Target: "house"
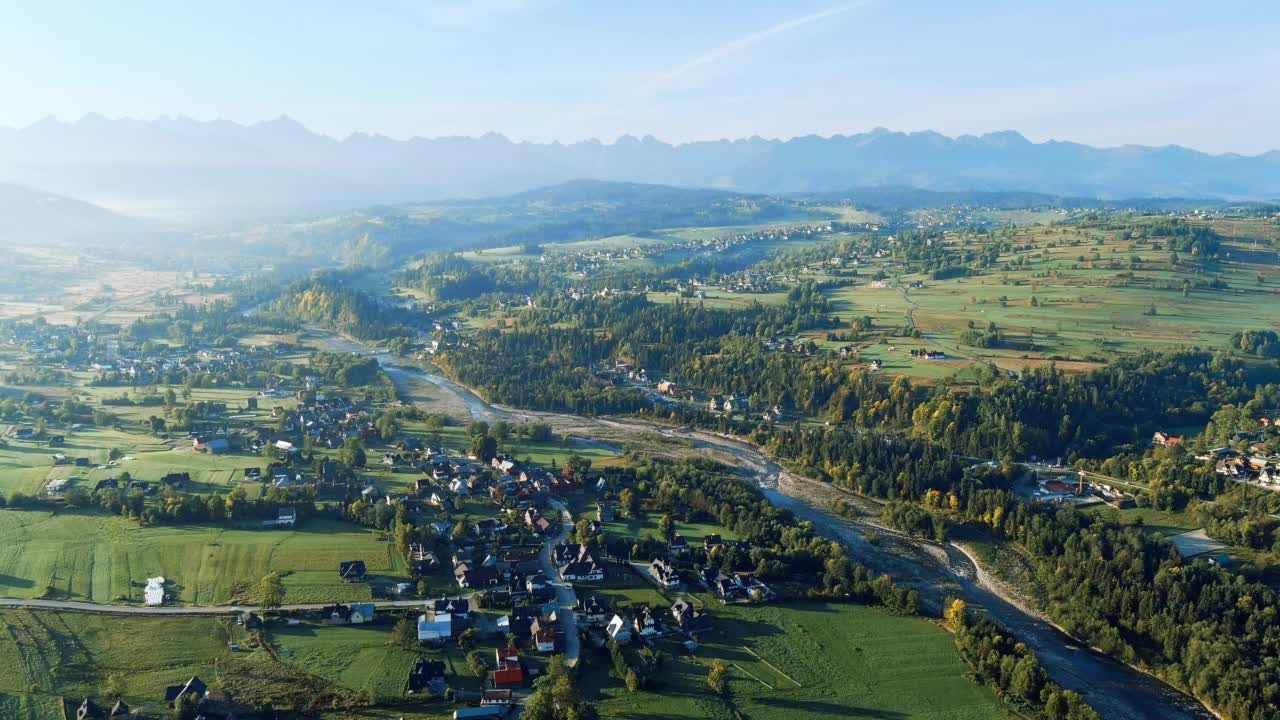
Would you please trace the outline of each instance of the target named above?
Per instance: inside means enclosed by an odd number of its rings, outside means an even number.
[[[702,579],[709,589],[725,602],[732,602],[746,600],[764,600],[772,597],[773,592],[767,585],[757,579],[750,573],[737,573],[730,575],[707,567],[702,574]]]
[[[610,620],[606,627],[606,631],[610,638],[620,644],[628,643],[632,638],[631,625],[619,615],[615,614]]]
[[[322,623],[328,625],[345,625],[350,624],[352,611],[350,606],[342,604],[334,604],[322,608],[319,612]]]
[[[481,589],[498,585],[500,581],[497,571],[491,567],[468,568],[465,564],[459,566],[455,571],[455,580],[460,587],[470,589]]]
[[[704,537],[703,543],[704,549],[708,554],[713,553],[723,545],[723,541],[721,535],[717,534],[709,534]]]
[[[507,530],[507,526],[499,520],[492,518],[487,518],[474,523],[473,530],[477,536],[484,537],[492,537],[500,534]]]
[[[407,694],[429,693],[435,695],[443,695],[447,687],[444,662],[418,658],[410,672],[406,685]]]
[[[360,560],[340,562],[339,572],[340,576],[344,582],[363,582],[366,577],[366,566],[364,561]]]
[[[171,706],[175,705],[181,697],[190,695],[198,699],[204,699],[208,693],[208,686],[196,676],[192,676],[185,684],[181,685],[167,687],[165,693],[165,701]]]
[[[528,508],[524,514],[524,521],[528,527],[538,534],[549,534],[552,529],[551,523],[544,517],[538,509],[534,508]]]
[[[675,568],[662,559],[657,559],[650,564],[649,571],[650,575],[659,586],[665,589],[675,589],[679,587],[680,583],[680,578]]]
[[[108,715],[111,718],[121,718],[121,719],[133,717],[127,704],[122,700],[118,699],[111,709]]]
[[[568,582],[602,582],[605,578],[605,573],[603,567],[592,561],[574,561],[561,566],[559,570],[562,578]]]
[[[165,579],[162,575],[158,577],[149,578],[144,591],[145,606],[159,606],[163,604],[165,596]]]
[[[1174,436],[1162,431],[1156,431],[1153,435],[1153,444],[1159,446],[1166,447],[1181,444],[1184,440],[1180,437]]]
[[[106,712],[89,698],[85,698],[75,713],[75,720],[98,720],[106,717]]]
[[[453,636],[453,616],[448,613],[438,613],[433,615],[431,620],[426,614],[419,616],[417,626],[417,635],[419,642],[425,643],[440,644],[451,640]]]
[[[291,528],[296,525],[297,517],[297,512],[295,507],[283,507],[278,509],[277,517],[273,520],[265,520],[261,523],[264,528]]]
[[[609,618],[608,609],[596,595],[588,596],[578,595],[575,610],[576,616],[579,622],[589,625],[604,625]]]
[[[510,614],[499,619],[498,624],[499,631],[504,631],[522,639],[531,637],[533,624],[537,619],[537,614],[534,609],[526,606],[514,607]]]
[[[548,587],[548,580],[545,574],[538,572],[528,576],[525,581],[526,592],[533,593],[543,590]]]
[[[600,522],[612,522],[615,518],[615,513],[612,504],[603,501],[597,503],[597,517]]]
[[[497,668],[493,674],[493,684],[496,689],[521,687],[524,683],[524,672],[520,662],[518,649],[514,647],[495,649],[495,654],[497,662]]]
[[[683,632],[694,634],[710,630],[712,626],[711,617],[699,611],[684,599],[675,601],[671,609],[672,617]]]
[[[481,706],[509,706],[513,704],[513,695],[511,689],[494,689],[484,691],[481,698]]]
[[[690,548],[686,539],[683,535],[677,534],[672,537],[669,546],[669,555],[673,557],[682,557],[688,554]]]
[[[555,631],[548,629],[541,629],[534,633],[534,643],[537,651],[543,653],[552,653],[556,650]]]
[[[193,449],[198,452],[213,454],[222,454],[230,451],[230,444],[228,440],[224,438],[220,438],[205,440],[197,438],[193,440]]]
[[[351,610],[349,618],[351,624],[365,624],[373,621],[377,607],[372,603],[360,603],[351,605]]]
[[[582,545],[574,543],[565,543],[555,548],[555,560],[560,563],[559,571],[562,579],[568,582],[599,582],[604,580],[606,574],[603,566],[599,561],[593,549],[588,545]]]
[[[464,707],[456,709],[452,716],[454,720],[499,720],[506,717],[509,711],[509,707],[501,705],[492,705],[482,705],[478,707]]]
[[[656,616],[649,607],[643,607],[632,616],[632,631],[644,637],[656,635],[659,633]]]
[[[469,616],[469,602],[467,598],[441,598],[434,601],[432,605],[434,611],[437,615],[444,614],[448,614],[462,620],[466,620]]]
[[[432,532],[436,537],[443,537],[447,536],[451,533],[451,529],[448,524],[442,521],[434,521],[428,525],[428,526]]]

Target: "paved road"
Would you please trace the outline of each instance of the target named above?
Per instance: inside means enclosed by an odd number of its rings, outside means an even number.
[[[810,499],[811,489],[833,490],[829,485],[789,475],[754,445],[704,432],[679,432],[666,426],[638,421],[583,417],[553,413],[521,413],[570,427],[576,435],[590,427],[638,429],[693,441],[694,446],[733,463],[760,485],[771,502],[791,510],[799,519],[811,521],[820,533],[846,544],[853,558],[879,572],[888,572],[897,581],[918,589],[925,600],[935,605],[947,591],[988,612],[1033,648],[1057,683],[1081,693],[1107,720],[1212,720],[1213,715],[1198,702],[1154,678],[1127,667],[1112,658],[1091,652],[1028,610],[1009,602],[985,586],[978,567],[956,547],[943,547],[898,537],[884,528],[843,518]],[[477,418],[509,417],[510,411],[489,405],[468,389],[426,371],[404,367],[404,371],[422,375],[442,389],[457,394]],[[566,615],[566,640],[571,664],[576,663],[578,655],[576,621],[571,612],[576,603],[572,587],[560,580],[556,586],[559,603],[570,610]],[[559,506],[564,522],[559,537],[544,547],[542,558],[549,578],[559,579],[558,570],[551,566],[550,546],[568,535],[570,518],[563,506]],[[370,349],[348,340],[344,348],[373,354]],[[864,536],[871,529],[883,538],[874,544]],[[389,364],[398,362],[382,354]]]
[[[86,602],[63,601],[36,599],[22,599],[0,598],[0,607],[21,607],[86,612],[112,614],[146,615],[223,615],[239,613],[244,611],[263,612],[260,607],[252,605],[188,606],[161,606],[157,607],[118,605],[109,605]],[[410,607],[423,605],[428,599],[415,600],[373,601],[374,606],[381,608]],[[319,603],[317,604],[293,604],[280,606],[276,611],[291,611],[320,610],[334,603]]]
[[[560,513],[562,521],[560,531],[556,537],[547,539],[540,552],[540,560],[545,574],[556,591],[557,602],[561,610],[557,613],[565,638],[565,662],[570,667],[574,667],[578,662],[580,647],[576,618],[576,596],[573,586],[561,577],[553,559],[552,552],[554,546],[564,542],[574,527],[571,514],[561,502],[552,499],[551,503]]]

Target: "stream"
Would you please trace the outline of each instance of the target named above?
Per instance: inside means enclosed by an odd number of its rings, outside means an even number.
[[[581,438],[594,428],[656,433],[679,439],[725,463],[737,466],[743,475],[755,481],[769,501],[792,512],[800,520],[810,522],[820,534],[846,545],[854,562],[860,562],[876,573],[888,573],[896,582],[919,591],[923,606],[937,614],[946,595],[963,598],[970,608],[982,608],[1034,650],[1046,671],[1057,684],[1082,694],[1105,720],[1211,720],[1215,716],[1195,700],[1157,679],[1087,648],[983,582],[982,571],[964,551],[952,544],[943,545],[912,539],[864,519],[846,519],[810,499],[815,494],[839,493],[821,482],[793,476],[750,443],[699,431],[673,428],[632,419],[590,418],[567,414],[512,410],[491,405],[469,389],[435,373],[403,364],[400,358],[351,339],[326,333],[318,341],[325,350],[374,356],[396,383],[403,387],[408,376],[416,377],[453,396],[468,409],[473,419],[491,421],[498,419],[547,421]]]

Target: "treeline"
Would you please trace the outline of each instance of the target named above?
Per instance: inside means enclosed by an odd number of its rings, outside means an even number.
[[[637,389],[614,385],[593,373],[589,367],[608,356],[608,342],[591,332],[568,328],[540,328],[532,330],[511,332],[486,331],[473,338],[465,348],[453,348],[436,356],[436,362],[457,381],[476,390],[493,402],[546,410],[564,411],[587,415],[633,412],[647,407],[649,403]]]
[[[729,572],[750,572],[762,580],[785,583],[801,589],[804,596],[882,605],[897,613],[916,614],[920,609],[920,598],[917,592],[895,584],[886,576],[873,577],[866,567],[851,560],[843,546],[818,535],[811,524],[797,521],[791,513],[772,504],[759,489],[715,462],[699,459],[677,461],[635,458],[629,467],[607,469],[606,475],[614,486],[625,486],[623,508],[629,504],[688,523],[707,523],[721,526],[746,544],[729,543],[706,558],[706,566]]]
[[[1006,700],[1050,720],[1098,720],[1099,716],[1078,693],[1063,689],[1052,680],[1029,648],[984,614],[969,612],[961,604],[952,606],[948,619],[955,632],[955,644],[961,656],[972,668],[977,681],[992,688]]]
[[[821,371],[797,371],[802,358],[779,359],[781,355],[761,350],[762,340],[809,329],[834,326],[825,297],[810,286],[794,291],[797,299],[774,307],[757,304],[738,312],[709,308],[693,301],[657,305],[640,296],[570,298],[562,294],[539,296],[538,306],[526,312],[517,330],[483,330],[471,338],[466,348],[451,349],[437,357],[437,362],[463,384],[477,388],[492,401],[532,408],[592,414],[636,411],[652,405],[645,395],[636,389],[617,385],[591,370],[617,359],[652,373],[665,373],[716,392],[757,392],[765,405],[783,402],[816,410],[837,386],[833,365]],[[767,386],[757,374],[762,372],[774,382]]]
[[[363,291],[347,286],[345,277],[339,273],[326,273],[309,280],[296,283],[265,308],[266,318],[281,317],[318,325],[364,340],[387,340],[414,336],[413,325],[416,320],[407,310],[380,302]]]
[[[1132,664],[1151,668],[1162,678],[1234,718],[1273,718],[1280,693],[1280,618],[1276,593],[1265,584],[1249,582],[1205,561],[1185,562],[1168,542],[1147,537],[1142,526],[1123,526],[1067,506],[1028,505],[1008,489],[1016,470],[979,466],[963,470],[947,487],[924,493],[923,502],[952,520],[987,528],[995,538],[1014,542],[1027,551],[1050,600],[1047,614],[1074,636]],[[890,469],[868,464],[862,472],[876,479],[862,483],[871,489],[900,486],[908,493],[921,484]]]

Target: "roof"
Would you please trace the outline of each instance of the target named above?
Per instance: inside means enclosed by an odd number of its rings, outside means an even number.
[[[376,610],[376,605],[373,603],[360,603],[351,605],[351,611],[354,613],[358,613],[364,617],[369,618],[373,617]]]
[[[506,706],[491,705],[486,706],[457,708],[453,715],[454,720],[472,719],[481,718],[501,718],[506,716],[507,710]]]
[[[495,684],[518,684],[523,683],[524,679],[523,669],[517,663],[512,663],[508,665],[510,666],[494,671],[494,678]]]
[[[157,606],[163,604],[165,592],[165,579],[161,576],[149,578],[147,585],[144,590],[145,604],[149,606]]]
[[[172,686],[166,688],[166,702],[173,703],[180,697],[189,694],[195,695],[197,697],[203,697],[208,691],[207,685],[196,676],[192,676],[184,685]]]

